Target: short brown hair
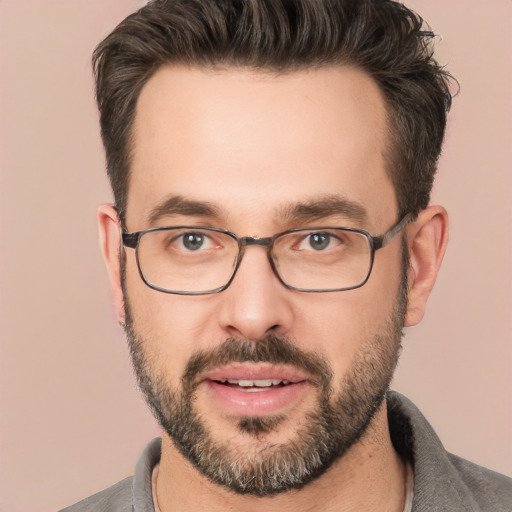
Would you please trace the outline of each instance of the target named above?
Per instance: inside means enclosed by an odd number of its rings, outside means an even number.
[[[143,86],[161,65],[171,63],[213,67],[239,66],[281,72],[327,65],[352,65],[368,73],[378,84],[385,98],[388,112],[389,144],[387,151],[387,170],[395,188],[400,215],[410,212],[416,214],[427,206],[444,136],[447,112],[451,103],[449,84],[451,77],[433,58],[433,33],[424,27],[420,17],[400,3],[392,0],[153,0],[123,21],[95,50],[93,60],[96,82],[96,95],[100,113],[101,131],[107,159],[107,168],[120,218],[124,219],[129,178],[131,144],[130,139],[137,99]]]

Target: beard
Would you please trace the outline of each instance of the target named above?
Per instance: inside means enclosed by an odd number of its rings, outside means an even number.
[[[341,381],[338,392],[333,393],[333,372],[329,363],[321,354],[299,348],[288,338],[274,334],[256,340],[229,338],[213,349],[192,354],[181,377],[180,386],[175,388],[170,386],[163,372],[158,372],[146,348],[151,344],[136,332],[123,278],[125,305],[125,329],[139,386],[156,419],[178,450],[198,471],[212,482],[239,494],[263,497],[301,488],[323,474],[355,444],[361,439],[384,400],[400,354],[402,333],[407,302],[407,280],[403,277],[396,302],[389,317],[377,334],[362,343],[348,371]],[[317,393],[315,407],[305,415],[299,426],[289,427],[291,436],[286,442],[279,444],[265,439],[265,434],[277,429],[287,419],[285,415],[238,417],[239,435],[256,440],[249,452],[228,441],[218,441],[213,438],[206,419],[195,408],[196,391],[200,383],[200,375],[219,366],[243,362],[284,364],[306,372]]]

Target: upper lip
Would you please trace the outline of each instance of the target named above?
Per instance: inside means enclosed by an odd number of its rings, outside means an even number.
[[[203,375],[201,380],[221,381],[224,380],[285,380],[291,383],[297,383],[308,379],[307,375],[299,370],[286,367],[287,366],[278,366],[267,363],[239,363],[217,368],[208,372]]]

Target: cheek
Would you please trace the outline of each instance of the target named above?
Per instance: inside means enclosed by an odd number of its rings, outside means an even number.
[[[143,339],[146,354],[159,369],[160,375],[170,382],[176,383],[181,376],[191,354],[215,341],[214,335],[215,331],[211,321],[215,317],[203,297],[188,297],[163,293],[152,289],[144,284],[137,273],[127,273],[126,285],[132,317],[133,327],[139,338]]]
[[[344,376],[350,369],[359,352],[366,343],[373,340],[376,336],[384,333],[392,316],[398,293],[399,279],[384,278],[377,276],[375,280],[367,283],[361,288],[349,291],[319,294],[305,301],[301,306],[297,306],[296,324],[294,328],[293,337],[301,347],[307,350],[314,350],[323,354],[330,363],[336,376]]]

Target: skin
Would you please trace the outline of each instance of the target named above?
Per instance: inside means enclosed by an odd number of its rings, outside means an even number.
[[[355,219],[339,212],[316,220],[312,223],[364,228],[372,234],[382,234],[398,220],[395,192],[385,170],[386,132],[386,107],[377,85],[362,71],[345,67],[329,67],[280,75],[243,69],[209,70],[172,66],[161,67],[144,87],[137,104],[126,222],[127,231],[177,224],[208,225],[227,229],[240,236],[269,236],[289,228],[308,227],[306,220],[289,219],[282,211],[301,202],[313,202],[335,194],[364,208],[365,218]],[[126,286],[137,331],[148,342],[147,351],[156,370],[170,386],[176,387],[192,351],[214,347],[230,336],[256,339],[271,331],[290,337],[300,348],[320,352],[332,365],[335,390],[349,369],[364,341],[377,335],[390,316],[400,282],[401,243],[398,235],[388,246],[377,252],[371,278],[362,288],[343,292],[308,294],[286,289],[273,273],[263,247],[248,247],[235,279],[227,290],[213,295],[190,297],[160,293],[145,286],[138,273],[133,250],[126,250]],[[385,406],[380,408],[364,437],[318,479],[302,489],[266,498],[236,495],[209,482],[181,456],[165,433],[156,492],[161,510],[283,510],[402,511],[404,496],[404,465],[390,443]],[[436,279],[447,242],[447,214],[441,206],[429,206],[406,229],[411,260],[408,276],[410,296],[404,325],[411,326],[421,321],[428,296]],[[112,205],[102,205],[99,210],[100,240],[109,271],[114,302],[120,322],[125,318],[119,266],[120,225]],[[199,387],[196,404],[216,440],[229,442],[243,453],[257,450],[259,440],[238,434],[235,421]],[[303,394],[283,411],[287,417],[276,430],[264,435],[267,442],[284,443],[315,404],[315,390],[307,387]],[[172,213],[149,222],[154,208],[173,195],[214,205],[219,211],[213,217]]]

